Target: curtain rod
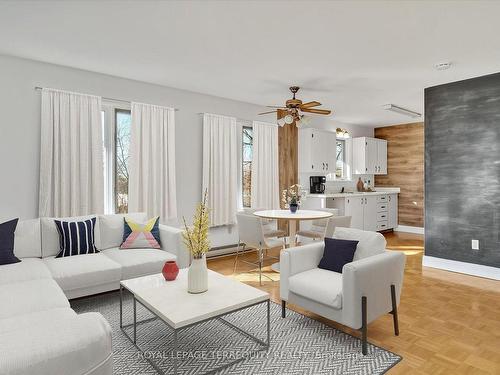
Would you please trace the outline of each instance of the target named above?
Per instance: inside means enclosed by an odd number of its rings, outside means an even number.
[[[242,121],[253,123],[254,121],[258,121],[256,120],[250,120],[237,117],[233,116],[219,115],[222,116],[231,117],[235,117],[237,120]],[[200,112],[196,114],[199,115],[204,115],[205,113],[207,114],[211,114],[213,113],[205,112]]]
[[[113,101],[122,102],[130,104],[132,102],[129,100],[118,99],[114,98],[102,97],[103,100]],[[38,91],[43,89],[43,87],[37,86],[35,86],[34,89]],[[173,107],[174,111],[179,111],[179,109],[178,108],[174,108]]]

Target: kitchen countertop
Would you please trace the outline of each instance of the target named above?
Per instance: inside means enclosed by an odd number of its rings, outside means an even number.
[[[400,193],[400,188],[394,187],[376,187],[374,192],[357,192],[357,191],[350,193],[335,193],[313,194],[307,194],[306,198],[343,198],[351,196],[355,196],[378,195],[383,195],[391,193]]]

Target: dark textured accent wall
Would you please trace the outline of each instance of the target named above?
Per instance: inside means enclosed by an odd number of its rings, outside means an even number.
[[[430,256],[496,267],[500,267],[500,223],[499,219],[500,197],[500,73],[428,88],[425,93],[425,254]],[[471,250],[471,239],[477,239],[480,243],[480,251]]]

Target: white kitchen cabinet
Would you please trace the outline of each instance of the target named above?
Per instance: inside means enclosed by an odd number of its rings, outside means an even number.
[[[363,229],[369,231],[377,231],[377,208],[378,210],[377,201],[377,196],[364,196],[363,211]]]
[[[398,194],[394,193],[395,194],[388,194],[388,228],[396,228],[398,225]]]
[[[363,137],[353,138],[353,174],[387,174],[387,141],[382,139]]]
[[[377,201],[376,196],[354,196],[345,198],[344,205],[344,215],[351,216],[351,227],[363,230],[372,231],[377,231]]]
[[[351,216],[351,227],[363,230],[364,226],[364,209],[363,205],[364,201],[364,197],[355,196],[353,197],[344,198],[345,201],[340,203],[345,205],[344,212],[344,216]]]
[[[326,175],[330,173],[335,173],[336,157],[336,135],[335,133],[309,128],[299,130],[298,149],[299,169],[299,173],[317,173],[320,175]]]
[[[389,193],[387,194],[370,194],[358,195],[330,198],[325,199],[322,207],[333,208],[339,209],[339,215],[351,216],[351,227],[369,231],[380,231],[397,228],[398,222],[397,212],[398,208],[398,193]]]
[[[387,141],[385,140],[377,139],[377,162],[375,166],[375,170],[376,170],[375,174],[380,174],[384,175],[387,174]]]

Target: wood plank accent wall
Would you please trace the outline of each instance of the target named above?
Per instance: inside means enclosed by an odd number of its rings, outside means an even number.
[[[376,128],[374,134],[376,138],[384,139],[388,141],[388,159],[387,161],[388,171],[387,175],[379,175],[375,176],[375,182],[376,186],[400,187],[398,215],[400,225],[404,225],[418,227],[424,227],[424,124],[420,122]]]
[[[281,201],[281,192],[290,186],[298,183],[298,129],[294,123],[278,128],[278,139],[279,161],[279,177],[280,199]],[[283,117],[287,114],[288,111],[278,110],[277,117],[279,119]],[[279,222],[279,229],[287,230],[287,222]],[[280,208],[284,208],[282,202]]]

